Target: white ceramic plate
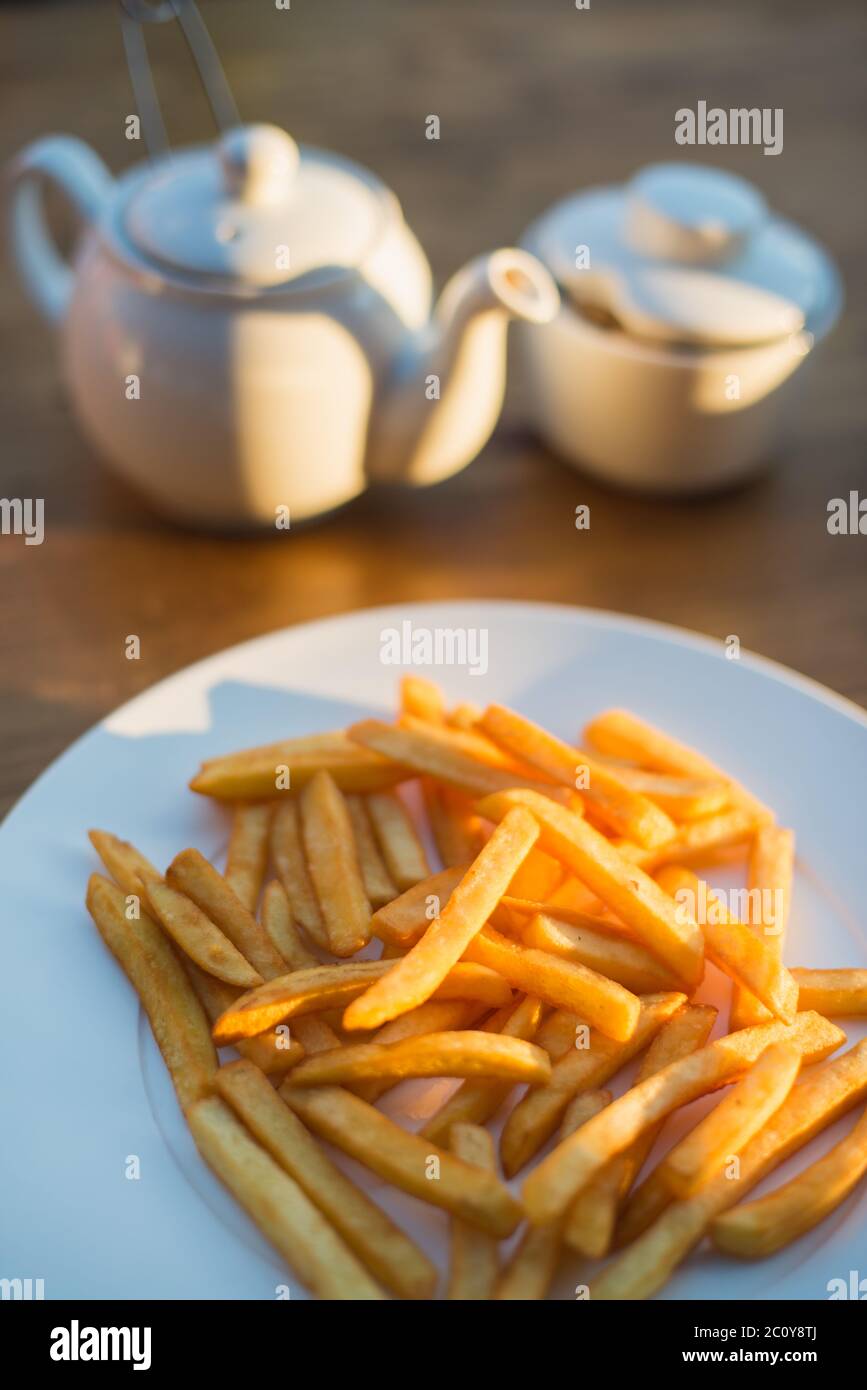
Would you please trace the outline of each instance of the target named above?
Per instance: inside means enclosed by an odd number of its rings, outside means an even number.
[[[452,699],[507,702],[572,738],[586,717],[606,706],[627,706],[701,748],[750,785],[797,832],[799,861],[787,960],[820,966],[867,965],[867,943],[857,920],[863,897],[867,717],[856,707],[790,671],[749,655],[729,661],[718,643],[656,624],[564,607],[481,601],[380,609],[290,629],[244,644],[183,671],[139,697],[83,737],[34,784],[0,829],[0,889],[4,911],[0,966],[2,1105],[0,1278],[44,1278],[46,1298],[271,1298],[288,1277],[278,1258],[197,1157],[138,1002],[82,907],[87,874],[98,865],[85,836],[89,826],[105,827],[133,840],[160,865],[187,844],[218,855],[226,842],[226,816],[185,788],[203,757],[304,732],[328,729],[393,706],[400,668],[381,662],[382,632],[409,620],[415,628],[483,629],[488,635],[488,669],[484,675],[453,667],[431,671]],[[828,1281],[862,1267],[867,1246],[867,1190],[862,1186],[828,1222],[770,1261],[742,1265],[701,1249],[679,1270],[662,1297],[699,1299],[826,1298]],[[347,1163],[349,1170],[443,1263],[446,1228],[444,1217]],[[393,1092],[390,1112],[414,1123],[441,1101],[450,1084],[415,1082]],[[555,1293],[568,1299],[585,1271],[566,1269]],[[805,1153],[811,1159],[844,1131],[849,1119]],[[125,1176],[132,1154],[141,1162],[137,1181]],[[783,1177],[804,1163],[803,1154],[781,1170]],[[720,981],[710,980],[702,997],[714,998]],[[854,1024],[846,1029],[853,1042],[865,1031]]]

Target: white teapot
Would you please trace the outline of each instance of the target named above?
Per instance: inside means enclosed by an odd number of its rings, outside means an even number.
[[[496,423],[504,391],[506,326],[510,315],[542,324],[557,312],[559,294],[549,273],[526,251],[503,248],[470,263],[449,282],[431,318],[431,269],[394,196],[372,173],[337,155],[303,147],[275,126],[249,125],[228,129],[216,144],[177,150],[113,179],[94,151],[70,136],[49,136],[28,147],[12,165],[12,242],[22,276],[39,308],[60,329],[65,377],[81,427],[110,464],[170,517],[207,526],[275,525],[275,515],[300,521],[328,511],[357,496],[371,479],[430,484],[457,472],[479,452]],[[64,263],[49,237],[41,209],[40,183],[59,184],[87,224],[73,263]]]
[[[521,327],[516,347],[529,379],[530,409],[539,432],[563,458],[592,474],[634,490],[688,493],[706,491],[739,480],[773,455],[791,418],[796,370],[835,323],[843,301],[839,277],[831,260],[806,233],[769,211],[762,196],[744,180],[710,167],[684,162],[647,167],[624,186],[594,188],[568,197],[539,217],[520,242],[549,268],[563,293],[556,319],[544,327]]]

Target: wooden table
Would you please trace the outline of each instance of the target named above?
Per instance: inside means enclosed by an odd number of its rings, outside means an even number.
[[[0,807],[5,808],[69,741],[121,701],[187,663],[255,634],[317,616],[393,601],[492,596],[561,601],[645,615],[740,643],[799,669],[858,701],[867,699],[865,538],[827,534],[827,500],[865,486],[867,287],[863,273],[867,226],[864,192],[863,3],[817,6],[809,0],[732,0],[718,7],[681,0],[596,0],[582,13],[567,0],[414,0],[294,0],[288,12],[264,0],[201,0],[244,118],[278,121],[308,143],[336,148],[375,168],[396,189],[441,281],[471,253],[515,239],[532,217],[571,187],[624,179],[640,163],[674,157],[674,111],[696,103],[784,107],[785,148],[775,159],[753,149],[717,149],[715,162],[759,181],[773,205],[807,226],[833,250],[849,287],[845,317],[806,374],[797,439],[772,471],[736,493],[700,502],[647,501],[606,491],[552,458],[522,425],[521,386],[514,380],[497,435],[468,471],[431,492],[360,500],[326,524],[250,540],[216,539],[167,526],[107,474],[77,433],[60,387],[54,345],[4,265],[0,293],[4,339],[0,393],[2,496],[45,498],[46,540],[40,548],[0,535]],[[0,5],[4,157],[47,130],[70,130],[92,143],[115,170],[130,162],[123,118],[134,109],[115,17],[104,0],[43,3]],[[177,143],[209,137],[210,126],[177,34],[154,33],[153,51],[170,132]],[[424,119],[439,114],[442,140],[424,140]],[[577,504],[591,505],[591,530],[575,531]],[[141,660],[125,659],[125,637],[141,637]]]

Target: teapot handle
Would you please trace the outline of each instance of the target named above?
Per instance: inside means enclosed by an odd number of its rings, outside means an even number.
[[[62,258],[47,227],[42,202],[42,184],[53,181],[65,194],[85,222],[94,221],[107,199],[115,181],[97,153],[76,138],[64,136],[48,136],[34,142],[17,156],[9,169],[11,242],[21,277],[33,301],[50,322],[59,322],[64,317],[72,290],[73,272],[68,262]]]

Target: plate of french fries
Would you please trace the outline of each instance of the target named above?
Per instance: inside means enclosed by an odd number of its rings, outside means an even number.
[[[0,1167],[8,1207],[1,1276],[45,1278],[46,1297],[525,1300],[831,1298],[867,1249],[867,976],[862,877],[867,717],[853,705],[770,663],[656,624],[554,606],[484,602],[381,609],[275,633],[201,663],[142,695],[80,741],[37,782],[0,829],[0,872],[7,907],[2,978],[6,1133]]]

